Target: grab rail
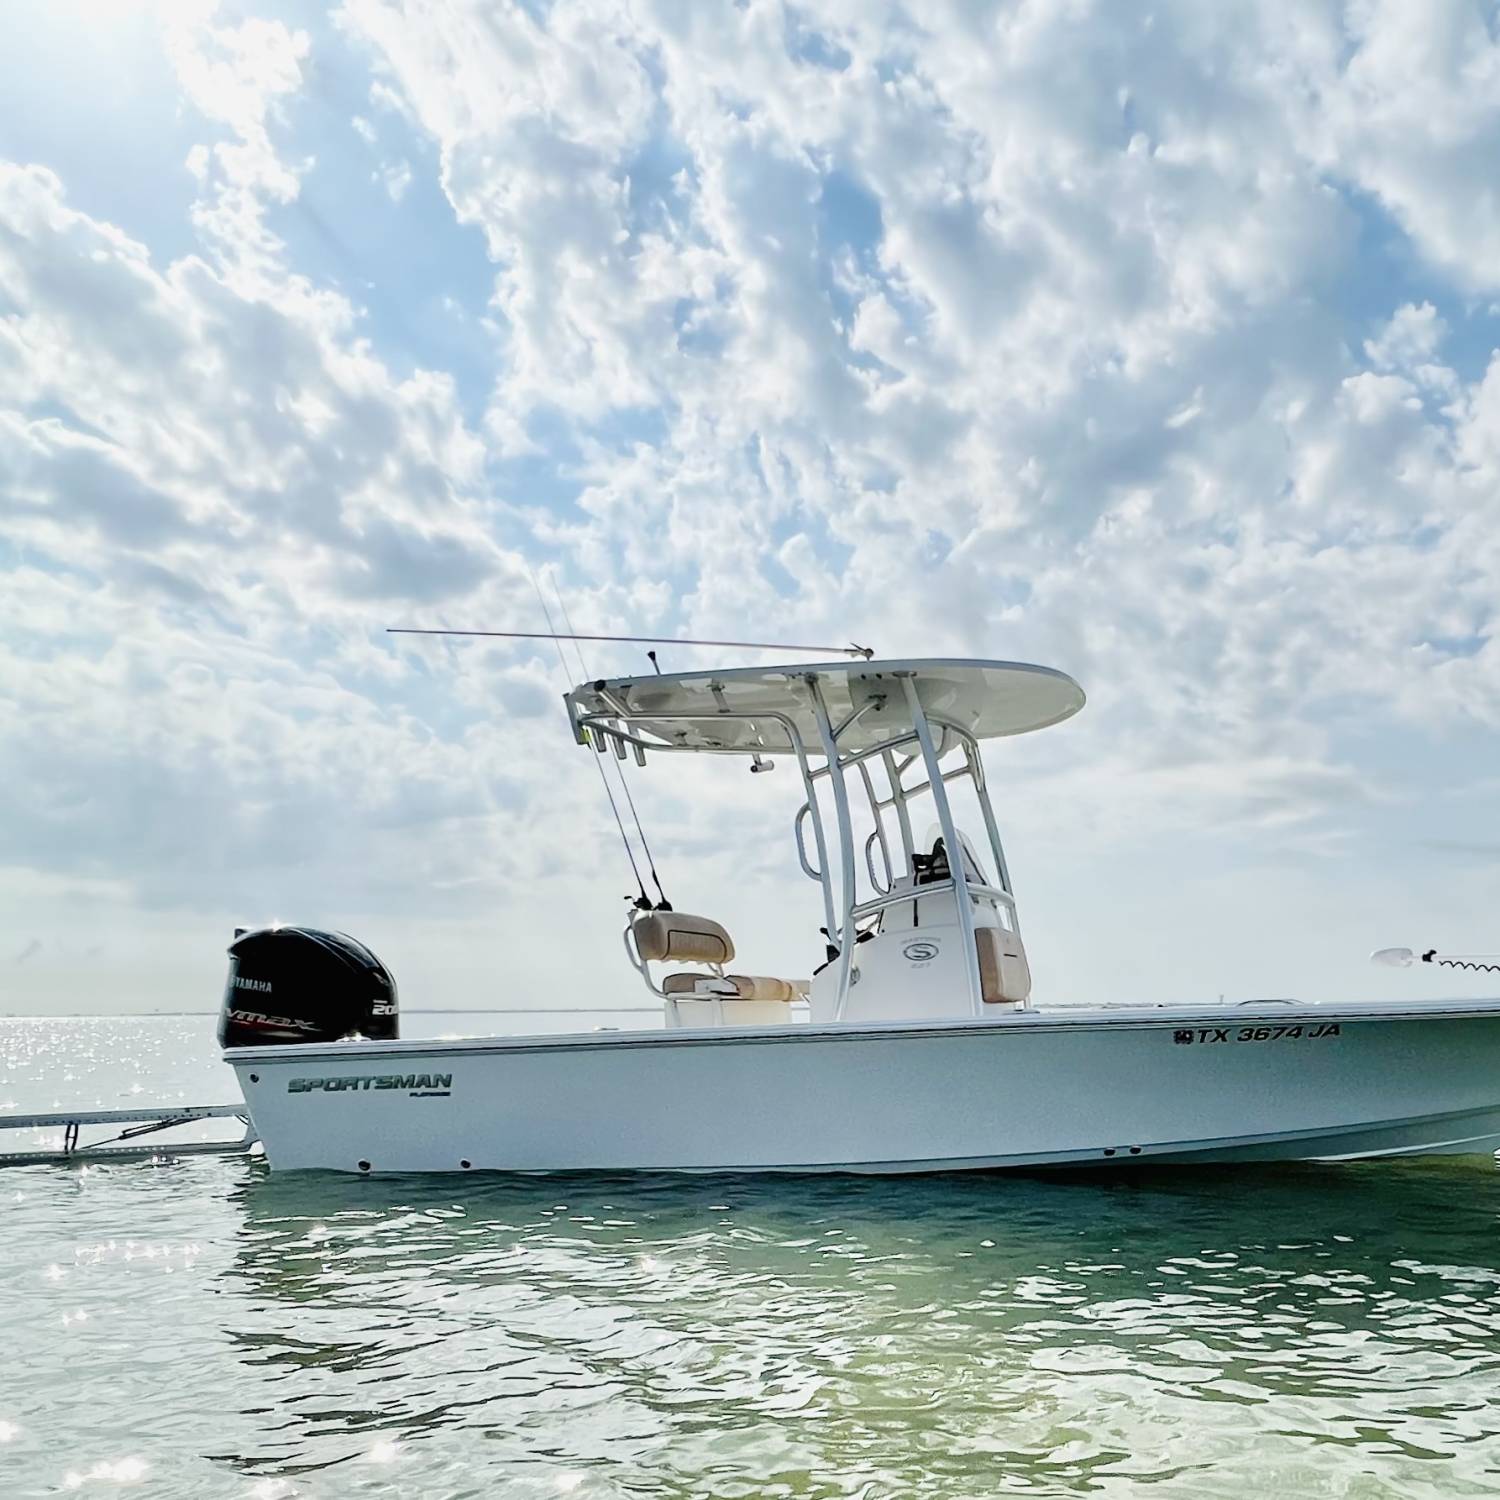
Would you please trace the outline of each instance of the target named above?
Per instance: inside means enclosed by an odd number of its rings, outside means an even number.
[[[958,883],[952,876],[882,894],[853,907],[851,915],[858,920],[906,901],[924,900],[933,895],[957,891]],[[971,896],[978,896],[992,901],[1014,914],[1017,904],[1009,892],[990,885],[970,880],[964,882],[964,887]]]
[[[823,877],[822,872],[811,865],[806,855],[802,827],[804,819],[810,815],[811,809],[809,803],[804,803],[798,812],[794,821],[794,839],[799,860],[803,872],[815,881],[821,881]]]

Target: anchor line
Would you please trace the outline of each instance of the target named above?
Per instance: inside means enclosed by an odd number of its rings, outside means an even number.
[[[597,765],[602,756],[596,752],[592,757],[595,762],[639,892],[637,906],[643,910],[652,910],[652,904],[649,899],[609,782],[602,765]],[[527,558],[526,565],[551,636],[556,647],[565,682],[570,675],[562,649],[560,637],[555,633],[552,618],[536,574]]]
[[[658,909],[672,911],[672,905],[666,896],[656,869],[650,847],[626,777],[618,757],[611,756],[619,785],[625,796],[648,867],[660,899]],[[566,603],[553,572],[549,577],[584,680],[589,680],[592,676],[586,665],[579,642],[586,638],[575,633]]]
[[[1422,960],[1440,966],[1451,967],[1465,971],[1500,973],[1500,962],[1491,962],[1478,958],[1467,958],[1457,957],[1445,958],[1437,956],[1436,949],[1422,954]]]

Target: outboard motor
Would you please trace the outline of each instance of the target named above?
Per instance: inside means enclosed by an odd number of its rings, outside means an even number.
[[[394,978],[369,949],[343,934],[291,925],[241,931],[228,949],[230,963],[218,1034],[224,1048],[332,1041],[351,1036],[382,1040],[399,1037],[398,1000]]]

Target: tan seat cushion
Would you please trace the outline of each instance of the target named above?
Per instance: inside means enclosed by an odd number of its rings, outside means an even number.
[[[1031,989],[1031,977],[1028,963],[1019,935],[999,928],[985,926],[976,928],[975,935],[978,952],[982,997],[985,1004],[1023,1003],[1028,1000]]]
[[[655,911],[637,916],[632,923],[632,935],[639,957],[646,962],[689,962],[724,964],[734,960],[735,948],[725,928],[711,919],[675,911]]]
[[[689,995],[694,993],[699,982],[717,982],[717,976],[690,971],[676,973],[664,976],[661,983],[662,991],[667,995]]]
[[[745,1000],[769,1001],[790,1003],[806,996],[810,981],[789,980],[775,977],[731,975],[726,977],[736,986],[738,998]]]
[[[666,995],[697,995],[701,998],[716,997],[731,1000],[781,1002],[789,1003],[805,997],[810,982],[759,976],[728,975],[723,977],[693,972],[683,972],[666,976],[661,987]]]

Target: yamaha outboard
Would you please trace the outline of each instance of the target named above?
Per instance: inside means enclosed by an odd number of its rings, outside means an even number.
[[[399,1037],[397,989],[391,974],[367,947],[346,935],[297,926],[279,926],[240,932],[228,949],[230,964],[219,1028],[219,1042],[224,1048],[332,1041],[352,1036],[383,1040]]]

